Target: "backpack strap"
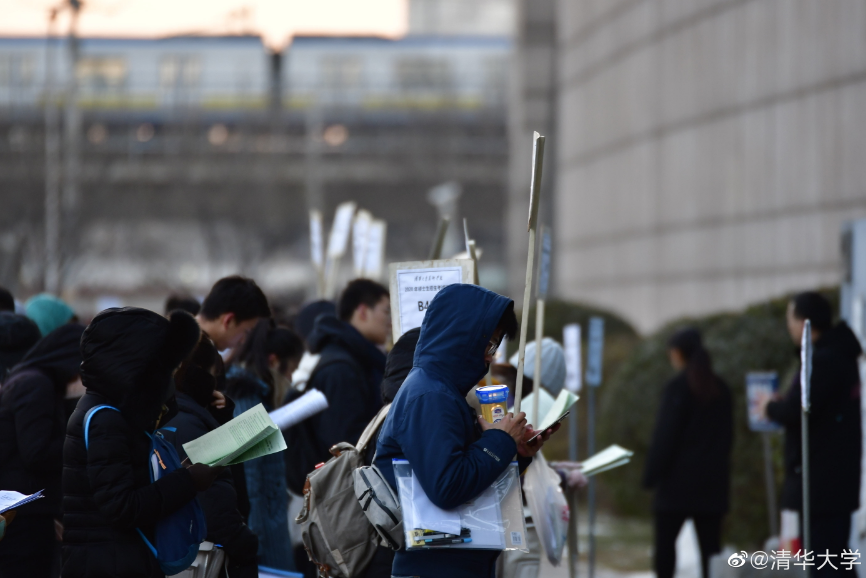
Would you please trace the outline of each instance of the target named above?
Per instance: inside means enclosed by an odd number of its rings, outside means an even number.
[[[87,451],[89,448],[89,426],[94,414],[100,410],[105,409],[110,409],[118,412],[121,410],[109,405],[101,405],[91,408],[85,415],[84,429],[85,447]],[[135,528],[149,550],[155,558],[158,558],[157,551],[153,545],[139,528]],[[152,437],[147,431],[145,433],[152,439]],[[167,429],[174,430],[174,428],[164,428]]]
[[[383,406],[367,426],[361,435],[356,446],[356,450],[360,453],[363,452],[368,444],[385,420],[390,408],[392,404],[390,403]]]
[[[88,410],[85,416],[84,429],[84,434],[85,446],[86,450],[89,449],[89,426],[93,416],[97,411],[104,409],[109,409],[120,412],[120,410],[112,406],[108,405],[98,405]]]

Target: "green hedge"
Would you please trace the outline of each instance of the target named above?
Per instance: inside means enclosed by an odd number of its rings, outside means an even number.
[[[795,350],[787,331],[784,318],[788,297],[750,307],[741,313],[723,314],[694,319],[683,319],[669,324],[634,347],[629,356],[605,382],[600,393],[599,448],[615,442],[636,452],[630,465],[599,477],[599,491],[604,504],[620,514],[635,516],[650,516],[651,494],[640,489],[641,478],[663,385],[674,375],[666,356],[666,342],[673,331],[687,325],[699,328],[703,333],[706,346],[712,357],[715,371],[724,379],[732,390],[735,422],[732,459],[731,508],[726,520],[725,541],[743,548],[753,548],[762,544],[769,534],[762,445],[760,435],[748,429],[745,389],[745,374],[751,371],[775,371],[779,373],[781,389],[786,389],[797,368]],[[782,487],[782,435],[772,435],[772,443],[777,486]],[[829,290],[824,293],[836,304],[838,292]]]

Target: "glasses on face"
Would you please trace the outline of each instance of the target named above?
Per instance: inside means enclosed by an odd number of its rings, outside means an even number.
[[[491,339],[487,347],[485,354],[487,356],[494,356],[497,350],[501,343],[502,339],[500,338],[497,340]]]

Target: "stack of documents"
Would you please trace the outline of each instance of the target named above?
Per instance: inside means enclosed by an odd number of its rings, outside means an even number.
[[[614,444],[604,450],[581,462],[581,470],[584,475],[588,477],[627,464],[634,453]]]
[[[236,464],[281,451],[287,448],[280,429],[269,416],[262,404],[258,404],[220,427],[192,441],[185,443],[183,447],[192,463],[201,463],[213,466],[223,466]]]
[[[0,514],[19,507],[43,497],[43,490],[42,490],[30,495],[25,495],[15,491],[0,491]]]

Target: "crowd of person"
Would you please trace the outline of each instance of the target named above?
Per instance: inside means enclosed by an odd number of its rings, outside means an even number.
[[[407,332],[388,349],[392,329],[389,291],[377,282],[359,278],[347,284],[336,303],[322,300],[307,304],[288,320],[275,318],[265,295],[252,279],[234,276],[220,279],[201,302],[188,296],[170,296],[161,314],[135,307],[106,309],[84,326],[71,307],[53,295],[39,294],[21,305],[0,288],[0,489],[30,494],[44,489],[44,498],[0,517],[0,577],[162,577],[165,572],[150,547],[160,521],[195,499],[206,520],[206,540],[225,551],[224,576],[254,578],[262,566],[315,578],[317,571],[294,528],[308,474],[332,457],[329,449],[341,442],[355,443],[384,406],[387,416],[364,453],[364,464],[374,464],[394,489],[393,459],[407,459],[431,503],[448,510],[472,499],[502,473],[514,454],[522,472],[555,429],[537,433],[520,413],[493,424],[482,420],[474,389],[488,380],[514,388],[517,363],[493,363],[500,342],[518,333],[513,300],[473,285],[447,286],[431,301],[422,326]],[[666,385],[646,464],[643,486],[655,492],[655,571],[660,578],[674,576],[676,538],[686,518],[695,521],[705,577],[709,557],[720,551],[722,520],[728,508],[733,419],[730,387],[716,375],[699,331],[687,327],[673,334],[667,348],[676,376]],[[817,466],[834,468],[833,489],[814,484],[812,547],[836,552],[846,548],[851,512],[858,508],[860,477],[859,342],[844,322],[833,326],[831,306],[817,293],[804,293],[791,300],[787,323],[797,344],[804,320],[811,319],[815,349],[811,443]],[[190,463],[183,446],[260,404],[270,413],[315,388],[326,396],[328,408],[283,432],[288,449],[224,468]],[[367,578],[413,576],[478,576],[507,578],[537,576],[541,559],[531,516],[526,522],[530,552],[450,549],[411,552],[380,546],[362,575]],[[784,508],[801,509],[799,380],[784,397],[764,400],[766,416],[786,427]],[[552,402],[565,382],[565,357],[560,343],[547,338],[527,346],[523,388],[537,403]],[[155,432],[174,448],[184,466],[155,478],[152,439]],[[563,488],[581,488],[587,483],[575,463],[556,470]],[[534,376],[534,356],[541,356],[541,375]]]

